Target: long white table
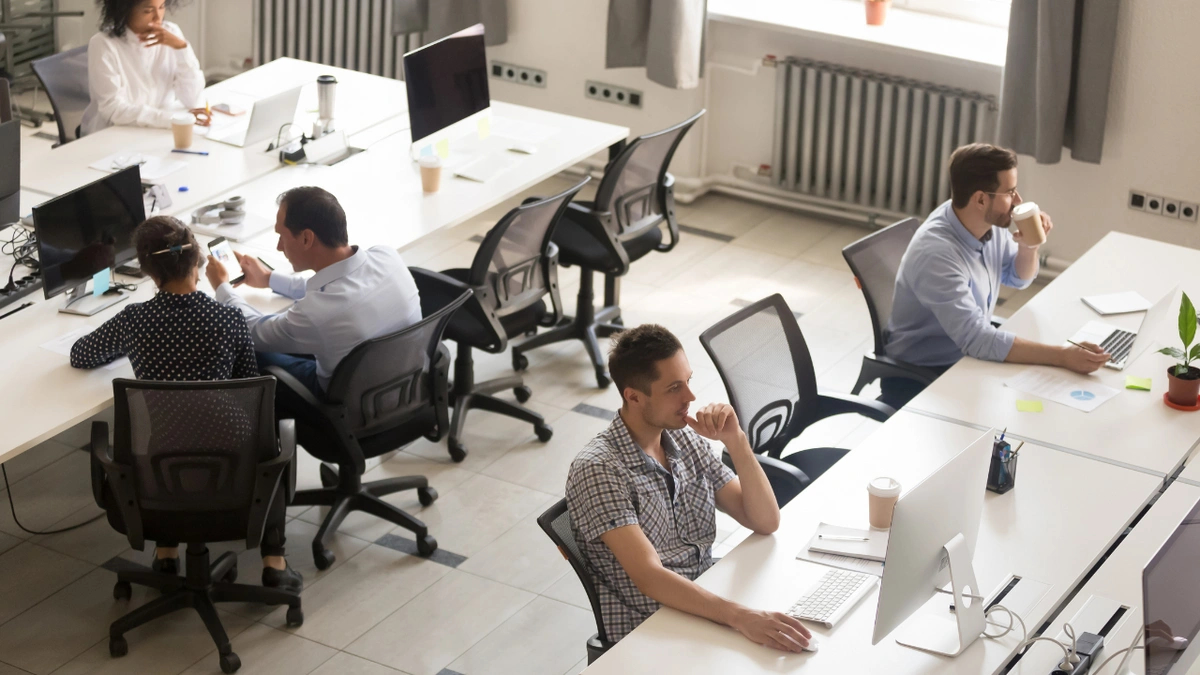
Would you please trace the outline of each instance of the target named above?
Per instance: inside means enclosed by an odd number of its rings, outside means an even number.
[[[1032,628],[1043,623],[1157,492],[1161,482],[1151,475],[1030,444],[1022,450],[1015,489],[1004,495],[986,494],[974,568],[983,591],[989,592],[1013,573],[1048,584],[1050,589],[1021,615]],[[902,410],[783,509],[782,525],[773,536],[752,535],[697,580],[701,586],[721,596],[752,607],[785,611],[807,584],[816,580],[828,568],[795,559],[821,521],[854,526],[867,522],[866,481],[881,474],[896,477],[906,488],[914,485],[979,436],[979,431]],[[788,655],[752,643],[730,629],[671,609],[661,609],[585,671],[589,673],[733,673],[799,671],[809,673],[996,673],[1013,657],[1020,636],[977,641],[956,659],[945,658],[899,646],[891,637],[872,647],[871,636],[878,593],[877,588],[855,607],[835,629],[813,628],[823,645],[816,654]],[[947,611],[944,596],[931,601],[935,610]]]
[[[1199,487],[1200,487],[1200,462],[1192,461],[1188,462],[1178,477],[1178,482]]]
[[[1167,386],[1166,371],[1172,359],[1154,352],[1160,347],[1177,344],[1177,304],[1163,323],[1153,328],[1155,344],[1121,372],[1105,368],[1090,376],[1075,375],[1061,369],[1051,369],[1057,374],[1084,382],[1098,381],[1122,392],[1089,414],[1046,400],[1042,414],[1017,412],[1016,400],[1036,398],[1003,385],[1004,381],[1033,366],[987,362],[965,357],[912,401],[907,409],[981,427],[1007,428],[1010,436],[1026,439],[1164,477],[1176,471],[1200,441],[1200,414],[1181,412],[1166,407],[1162,399]],[[1101,317],[1079,300],[1082,296],[1134,290],[1153,302],[1179,284],[1192,297],[1200,297],[1200,251],[1114,232],[1105,237],[1012,316],[1003,327],[1021,337],[1052,344],[1062,344],[1090,320],[1101,320],[1129,330],[1136,330],[1143,314]],[[1126,375],[1153,378],[1151,392],[1125,390]]]

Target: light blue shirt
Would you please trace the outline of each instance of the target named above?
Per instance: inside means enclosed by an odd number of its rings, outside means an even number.
[[[265,315],[250,305],[225,282],[215,290],[218,302],[238,306],[244,313],[256,351],[307,354],[315,355],[317,379],[323,389],[327,389],[333,372],[339,362],[357,346],[366,340],[395,332],[419,322],[422,318],[418,289],[410,272],[397,251],[385,246],[377,246],[367,249],[355,248],[355,253],[347,259],[324,268],[308,279],[279,272],[272,272],[269,283],[273,291],[297,301],[283,313]]]
[[[902,259],[898,273],[886,347],[888,356],[914,365],[938,367],[951,365],[965,355],[984,360],[1005,361],[1016,336],[991,325],[1000,284],[1020,289],[1028,286],[1033,281],[1020,279],[1015,268],[1018,246],[1007,229],[993,227],[986,242],[978,239],[967,230],[948,201],[936,208],[915,234]]]

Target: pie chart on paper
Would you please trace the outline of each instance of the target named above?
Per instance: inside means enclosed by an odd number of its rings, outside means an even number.
[[[1084,390],[1075,390],[1069,393],[1073,399],[1080,401],[1091,401],[1095,399],[1096,395],[1090,391]]]

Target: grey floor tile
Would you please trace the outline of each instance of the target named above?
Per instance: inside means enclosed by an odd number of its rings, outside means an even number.
[[[805,250],[799,257],[804,260],[836,269],[849,271],[842,254],[842,249],[846,246],[857,241],[871,233],[871,230],[861,226],[848,224],[840,226],[812,246]]]
[[[506,481],[480,475],[471,478],[459,488],[442,497],[419,514],[441,545],[454,552],[470,558],[522,520],[534,520],[540,513],[539,509],[549,501],[553,495],[523,487]]]
[[[23,543],[0,555],[0,632],[4,624],[85,575],[94,568],[89,564],[29,543]]]
[[[305,675],[314,671],[334,656],[336,651],[328,647],[259,623],[250,626],[231,641],[234,652],[238,654],[242,665],[238,675]],[[183,675],[221,674],[217,652],[213,649],[185,671]]]
[[[554,426],[554,435],[548,443],[534,440],[517,445],[497,460],[482,470],[482,474],[510,482],[553,495],[563,495],[570,464],[587,443],[610,425],[612,421],[572,412],[558,418]]]
[[[564,675],[577,675],[583,671],[588,665],[586,657],[578,662],[564,673]]]
[[[38,535],[29,540],[50,549],[97,565],[101,565],[130,548],[127,536],[113,529],[103,511],[93,503],[51,525],[49,530],[61,529],[85,522],[97,516],[103,516],[77,529],[52,535]]]
[[[573,569],[569,569],[540,594],[543,596],[549,598],[591,611],[591,606],[585,590],[577,575]]]
[[[339,652],[331,659],[314,671],[312,675],[406,675],[400,671],[388,667],[344,652]]]
[[[2,662],[0,662],[0,675],[31,675],[26,671]]]
[[[789,212],[778,212],[734,240],[740,246],[774,254],[789,256],[798,256],[832,233],[838,226],[797,213]]]
[[[463,563],[458,569],[535,593],[543,593],[557,577],[570,570],[569,564],[557,552],[557,548],[534,519],[525,519]],[[555,499],[542,505],[547,508],[559,500]]]
[[[66,454],[60,459],[34,472],[12,487],[11,492],[19,522],[27,529],[43,532],[73,513],[94,502],[90,486],[89,458],[84,452]],[[0,531],[22,538],[32,536],[19,529],[6,502],[0,510]]]
[[[51,439],[25,451],[16,457],[4,463],[4,469],[11,485],[15,485],[31,474],[61,459],[71,452],[80,452],[77,448],[66,445],[56,440]]]
[[[586,654],[586,641],[595,631],[591,613],[570,605],[538,597],[448,666],[452,669],[473,675],[498,675],[511,673],[544,674],[549,675],[563,673]],[[537,649],[531,650],[529,645],[538,645]]]

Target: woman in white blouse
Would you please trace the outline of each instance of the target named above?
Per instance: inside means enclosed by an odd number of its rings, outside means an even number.
[[[90,103],[82,118],[81,131],[86,134],[111,126],[169,127],[172,115],[179,110],[179,103],[197,115],[197,123],[207,126],[209,119],[202,106],[201,95],[205,82],[198,60],[176,24],[164,21],[166,9],[177,0],[101,0],[101,31],[90,39],[88,50],[88,72]]]

